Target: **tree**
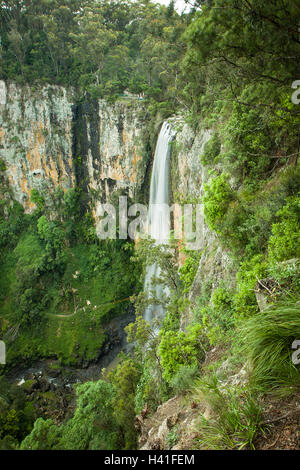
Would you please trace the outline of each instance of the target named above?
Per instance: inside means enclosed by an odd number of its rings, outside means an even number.
[[[118,436],[118,427],[115,419],[113,415],[112,400],[114,394],[114,390],[112,385],[101,380],[97,382],[88,382],[77,386],[77,407],[74,416],[65,423],[59,426],[55,426],[51,420],[44,420],[40,418],[36,421],[33,429],[29,436],[25,438],[21,445],[21,450],[33,450],[37,449],[48,450],[113,450],[117,448]]]
[[[134,359],[124,356],[114,371],[111,372],[108,377],[115,389],[115,394],[112,400],[112,406],[114,410],[114,415],[117,422],[121,429],[123,437],[123,441],[121,444],[122,449],[128,450],[136,449],[137,445],[137,432],[134,425],[135,415],[135,399],[136,387],[141,374],[141,367]]]
[[[167,383],[171,381],[182,365],[196,365],[204,359],[204,352],[201,345],[202,325],[197,324],[193,326],[190,324],[186,332],[182,331],[161,330],[160,333],[161,340],[159,346],[159,354],[161,358],[161,363],[163,370],[163,376]]]
[[[118,436],[118,426],[113,411],[112,401],[115,394],[114,387],[110,384],[101,380],[97,382],[88,382],[77,386],[77,407],[74,416],[62,427],[61,438],[58,445],[59,449],[82,450],[113,450],[117,448]]]
[[[33,429],[29,435],[22,441],[20,448],[22,450],[51,450],[55,449],[59,439],[59,434],[58,430],[51,419],[45,420],[42,418],[38,418],[35,423]]]

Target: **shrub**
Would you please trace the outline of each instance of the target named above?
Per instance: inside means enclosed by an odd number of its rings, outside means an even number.
[[[258,307],[254,290],[257,280],[265,277],[267,273],[267,264],[264,260],[264,255],[256,255],[248,261],[242,263],[236,277],[237,281],[236,292],[233,298],[233,302],[236,320],[249,317],[258,311]]]
[[[207,335],[211,344],[215,344],[224,340],[224,334],[228,332],[232,328],[234,323],[233,296],[232,290],[224,287],[219,287],[214,290],[211,297],[211,305],[203,309],[203,323],[207,330]]]
[[[211,345],[215,345],[223,341],[226,336],[226,333],[232,328],[234,324],[233,295],[233,291],[222,286],[214,289],[205,306],[201,298],[198,299],[198,304],[194,310],[194,315],[197,321],[201,322],[204,331]]]
[[[13,445],[17,445],[32,429],[35,418],[35,411],[32,403],[28,403],[26,395],[23,389],[15,385],[11,385],[4,377],[0,377],[0,442],[3,447]]]
[[[278,292],[276,292],[279,296],[296,295],[300,295],[300,259],[292,259],[284,262],[279,263],[275,262],[270,264],[268,268],[268,273],[278,286]]]
[[[216,162],[218,156],[219,156],[221,149],[221,142],[219,137],[217,133],[215,133],[205,145],[204,148],[204,152],[201,156],[200,158],[201,162],[205,165],[210,165]]]
[[[200,259],[203,252],[200,251],[183,250],[187,256],[185,260],[183,265],[179,269],[180,279],[183,284],[183,294],[187,294],[189,291],[192,285],[198,269]]]
[[[166,439],[169,449],[172,449],[177,443],[179,438],[178,435],[178,428],[175,426],[167,435]]]
[[[59,426],[55,426],[51,420],[38,419],[30,435],[26,437],[21,446],[21,450],[39,449],[46,450],[52,449],[61,450],[113,450],[118,448],[118,427],[113,415],[112,399],[114,395],[114,389],[112,385],[101,380],[97,382],[88,382],[77,386],[77,407],[74,416],[65,423]]]
[[[211,218],[211,228],[216,230],[222,243],[233,252],[236,258],[250,258],[259,253],[267,251],[269,239],[272,234],[272,224],[278,238],[271,239],[271,246],[277,240],[278,247],[284,257],[284,251],[288,252],[286,257],[291,257],[291,252],[296,252],[299,229],[299,205],[297,206],[297,195],[299,191],[300,167],[292,172],[289,168],[280,174],[273,177],[267,185],[249,183],[241,188],[233,197],[226,210],[218,214],[218,194],[212,194],[218,189],[214,187],[211,195],[206,194],[208,209],[205,216],[208,223]],[[284,219],[280,225],[274,224],[280,216]],[[288,208],[284,208],[288,200],[294,203]],[[285,258],[277,257],[278,261]]]
[[[234,103],[231,113],[225,127],[224,143],[226,151],[223,157],[231,174],[233,174],[244,182],[245,178],[251,181],[256,180],[265,176],[266,171],[270,166],[270,160],[267,156],[272,147],[272,141],[267,124],[264,120],[263,115],[260,109],[248,108],[239,103]],[[253,84],[243,90],[241,100],[247,100],[250,96],[254,97],[256,93]]]
[[[123,359],[113,371],[109,374],[109,378],[115,390],[115,393],[112,399],[113,414],[118,425],[122,431],[123,441],[121,444],[123,449],[127,450],[136,448],[137,442],[137,433],[134,426],[135,410],[135,397],[136,387],[141,374],[140,369],[134,360],[123,356]]]
[[[202,416],[199,426],[200,437],[199,444],[201,449],[218,450],[234,449],[238,450],[247,449],[254,449],[254,440],[257,435],[262,429],[262,417],[260,407],[248,390],[228,387],[222,390],[215,375],[207,379],[199,379],[195,388],[195,399],[204,400],[209,405],[212,415],[209,420]]]
[[[138,416],[144,408],[147,402],[150,409],[155,409],[155,405],[157,405],[156,387],[155,387],[153,374],[148,366],[144,365],[143,373],[137,385],[135,399],[135,411]]]
[[[230,185],[228,181],[229,177],[224,173],[211,179],[211,181],[204,186],[205,192],[203,201],[204,203],[204,213],[206,221],[210,228],[220,234],[221,228],[221,223],[224,217],[227,212],[229,204],[234,199],[234,195],[231,189]]]
[[[277,212],[277,215],[280,219],[280,221],[272,226],[272,235],[269,240],[268,249],[270,259],[276,261],[281,261],[296,257],[300,257],[300,192],[297,196],[288,198],[285,206]]]
[[[258,313],[246,321],[242,327],[240,333],[240,339],[243,345],[244,352],[251,365],[251,381],[253,386],[264,392],[272,392],[275,390],[280,393],[292,393],[300,384],[300,372],[292,362],[292,344],[294,340],[300,338],[300,307],[299,303],[279,303],[262,312]]]
[[[188,327],[187,331],[169,331],[161,330],[160,334],[161,340],[159,347],[159,354],[161,358],[161,364],[163,368],[163,377],[169,383],[182,365],[197,365],[203,358],[203,353],[201,341],[202,327],[199,323],[195,325]]]
[[[43,196],[35,189],[32,189],[31,192],[30,196],[31,202],[32,202],[36,205],[38,212],[42,212],[41,213],[45,210],[45,200]]]
[[[51,419],[45,420],[42,418],[38,418],[35,423],[33,429],[29,435],[25,438],[21,444],[20,449],[23,450],[50,450],[55,449],[58,442],[59,436],[58,430]]]
[[[199,369],[198,365],[194,364],[192,365],[182,365],[171,381],[170,384],[175,394],[180,394],[188,391],[192,389],[194,382],[196,378],[199,373]]]

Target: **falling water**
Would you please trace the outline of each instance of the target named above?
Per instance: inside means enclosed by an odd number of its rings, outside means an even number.
[[[169,123],[165,122],[163,125],[158,138],[155,154],[151,181],[149,207],[148,224],[148,234],[155,240],[157,244],[168,244],[170,233],[170,222],[166,212],[169,201],[169,171],[170,143],[173,139],[175,134]],[[160,267],[156,264],[152,264],[147,267],[145,281],[144,290],[149,293],[154,291],[156,299],[162,300],[167,297],[169,293],[167,288],[157,283],[153,284],[152,279],[160,276]],[[160,317],[164,314],[164,309],[162,305],[151,305],[146,308],[144,315],[145,320],[150,322],[155,318]]]

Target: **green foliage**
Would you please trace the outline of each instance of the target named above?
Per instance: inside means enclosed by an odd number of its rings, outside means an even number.
[[[6,171],[6,167],[5,163],[1,158],[0,161],[0,171],[2,172]]]
[[[286,204],[282,209],[278,211],[276,215],[279,217],[279,222],[272,225],[272,235],[269,240],[268,248],[270,259],[273,261],[282,261],[287,259],[300,257],[300,193],[295,197],[291,197],[287,199]]]
[[[45,208],[45,200],[43,196],[35,189],[32,189],[31,192],[31,200],[37,207],[38,211],[43,212]]]
[[[133,252],[133,244],[118,240],[99,242],[95,236],[87,236],[87,232],[93,227],[93,220],[81,215],[80,202],[80,192],[74,188],[65,192],[58,186],[53,199],[55,212],[41,203],[39,210],[30,215],[25,215],[22,207],[15,203],[6,216],[0,212],[0,231],[3,226],[3,250],[1,250],[2,270],[0,278],[0,299],[1,319],[5,325],[4,333],[7,337],[7,361],[11,365],[22,357],[23,361],[56,355],[63,363],[76,364],[84,358],[90,360],[96,358],[105,339],[104,324],[113,316],[123,314],[129,304],[129,298],[137,284],[139,273],[139,265],[129,262]],[[36,204],[41,196],[36,192]]]
[[[221,150],[221,142],[220,138],[217,133],[214,133],[213,135],[205,145],[204,147],[204,151],[203,155],[201,155],[200,159],[202,164],[207,165],[212,165],[217,162],[217,158],[220,154]]]
[[[63,229],[60,225],[58,221],[48,221],[45,215],[38,220],[37,225],[38,234],[40,238],[45,244],[45,250],[47,254],[47,259],[48,263],[53,263],[54,268],[58,263],[58,265],[63,261],[62,250],[65,243],[65,234]]]
[[[278,288],[274,294],[281,297],[295,296],[299,295],[300,291],[300,259],[292,259],[285,262],[277,263],[278,262],[272,263],[268,266],[268,274],[270,278],[274,280]]]
[[[192,365],[181,365],[178,371],[171,380],[170,385],[172,389],[176,395],[189,392],[193,387],[195,381],[199,374],[199,369],[198,365],[194,364]]]
[[[229,204],[233,201],[234,197],[232,190],[228,181],[228,176],[222,173],[221,175],[213,177],[210,182],[211,183],[205,185],[205,192],[203,200],[204,204],[204,212],[207,223],[211,229],[216,231],[217,233],[220,232],[220,225],[228,209]]]
[[[233,329],[234,321],[233,292],[231,288],[219,287],[214,289],[210,298],[209,304],[201,307],[201,301],[194,313],[195,318],[200,321],[207,337],[211,345],[215,345],[224,341],[228,335],[228,332]]]
[[[52,420],[45,420],[42,418],[38,418],[34,424],[34,427],[30,434],[21,442],[20,450],[51,450],[55,449],[59,438],[59,434]]]
[[[254,289],[256,284],[259,279],[263,279],[267,273],[267,265],[262,255],[257,255],[251,259],[241,264],[240,268],[237,274],[237,283],[236,292],[233,299],[235,314],[237,320],[249,317],[257,312],[258,308]]]
[[[217,129],[222,143],[222,153],[217,157],[227,171],[241,182],[254,182],[268,178],[273,171],[297,155],[298,135],[300,112],[291,101],[291,85],[297,73],[297,65],[294,58],[299,45],[294,33],[297,28],[300,14],[295,2],[281,2],[276,0],[270,4],[259,0],[255,2],[244,2],[239,6],[235,0],[213,0],[209,2],[199,2],[201,8],[194,14],[184,33],[184,37],[187,47],[185,56],[181,62],[181,73],[182,99],[192,113],[190,121],[198,122],[204,118],[208,126]],[[211,159],[208,152],[204,157],[204,162],[210,165]]]
[[[135,306],[139,316],[144,312],[146,307],[150,305],[161,305],[166,309],[170,302],[170,298],[174,299],[173,306],[176,310],[179,307],[177,303],[181,293],[181,282],[178,270],[178,248],[175,240],[171,240],[169,245],[156,244],[154,240],[148,239],[142,239],[137,245],[135,254],[132,258],[132,262],[137,262],[142,266],[141,279],[141,285],[144,280],[146,271],[146,267],[155,264],[159,268],[153,276],[151,282],[152,288],[150,292],[140,292],[135,299]],[[157,293],[154,287],[157,284],[163,286],[170,292],[170,296],[164,296],[164,298],[158,298]]]
[[[198,428],[200,435],[199,443],[201,449],[220,450],[224,450],[229,449],[233,450],[254,449],[254,438],[261,432],[262,426],[262,416],[260,406],[254,398],[249,390],[230,387],[221,388],[215,375],[211,376],[213,377],[200,379],[195,386],[195,399],[205,400],[212,412],[212,417],[209,419],[202,417]]]
[[[143,370],[139,381],[136,388],[135,399],[135,411],[138,416],[147,405],[150,410],[154,412],[158,406],[162,403],[164,396],[164,388],[161,383],[161,378],[157,369],[153,367],[153,363],[150,360],[142,362],[142,366]]]
[[[201,251],[182,250],[187,256],[184,261],[184,263],[179,269],[180,279],[182,283],[183,294],[188,294],[189,291],[192,285],[198,269],[199,263],[202,253]]]
[[[40,418],[37,420],[31,433],[24,440],[21,445],[21,450],[33,450],[37,449],[48,450],[113,450],[117,448],[118,438],[118,427],[113,414],[112,400],[114,395],[114,389],[112,385],[101,380],[97,382],[89,382],[77,386],[77,407],[74,416],[65,423],[56,427],[51,420],[44,420]]]
[[[90,382],[77,386],[77,392],[78,396],[77,403],[77,407],[74,416],[63,427],[60,441],[58,447],[63,449],[78,450],[112,450],[117,448],[117,439],[118,429],[116,421],[113,414],[113,407],[112,402],[114,395],[114,389],[112,385],[102,381]]]
[[[136,385],[135,398],[135,409],[137,414],[141,412],[147,404],[149,408],[154,411],[157,406],[161,404],[166,392],[166,385],[163,379],[162,374],[160,357],[158,353],[159,337],[157,333],[157,324],[155,321],[151,324],[147,322],[139,315],[135,322],[124,328],[127,333],[127,341],[135,345],[134,352],[134,357],[138,364],[140,364],[141,371],[139,379]]]
[[[178,430],[176,426],[167,434],[166,439],[168,446],[169,449],[171,449],[177,444],[178,440]]]
[[[274,305],[263,312],[258,313],[246,321],[241,328],[240,337],[246,357],[250,363],[251,371],[251,375],[250,379],[253,387],[265,393],[276,391],[281,394],[289,394],[294,392],[299,386],[300,377],[298,368],[292,363],[292,343],[300,334],[300,324],[299,315],[300,309],[298,303],[285,301]]]
[[[50,83],[76,87],[81,98],[87,93],[93,99],[106,98],[111,101],[118,99],[126,89],[133,93],[144,94],[155,103],[162,100],[169,113],[175,107],[178,88],[179,58],[182,54],[182,48],[171,47],[174,43],[181,44],[180,37],[184,27],[184,22],[174,10],[166,14],[167,8],[154,3],[108,0],[76,0],[72,2],[68,0],[55,0],[55,2],[40,2],[36,0],[25,5],[5,0],[1,6],[2,24],[1,28],[2,46],[2,72],[4,79],[13,80],[23,83],[39,84]]]
[[[3,251],[5,247],[13,248],[16,244],[22,231],[25,229],[28,224],[29,218],[24,213],[24,209],[18,202],[14,202],[11,208],[6,206],[5,201],[0,201],[0,243],[1,251],[0,256]]]
[[[252,371],[251,383],[257,391],[294,391],[299,385],[299,372],[290,360],[292,340],[298,336],[299,259],[299,169],[298,165],[300,112],[290,100],[291,85],[298,72],[299,41],[297,35],[300,11],[295,2],[216,0],[195,2],[195,10],[179,17],[172,1],[167,9],[150,1],[78,0],[33,1],[27,2],[4,0],[1,4],[1,70],[3,79],[33,85],[49,83],[75,87],[78,99],[134,101],[142,96],[154,121],[184,108],[189,114],[187,121],[196,129],[199,122],[216,131],[205,146],[200,162],[219,169],[206,186],[203,200],[206,223],[239,266],[235,281],[215,284],[215,279],[206,279],[194,311],[194,323],[184,331],[180,331],[181,314],[187,307],[187,297],[198,268],[200,252],[188,252],[184,265],[178,270],[178,247],[172,243],[166,249],[146,240],[135,249],[126,241],[98,242],[92,217],[83,211],[84,194],[80,188],[55,191],[51,210],[42,194],[32,189],[31,198],[37,208],[33,215],[26,215],[19,204],[8,204],[9,192],[4,180],[5,164],[0,160],[0,190],[5,196],[0,204],[0,257],[2,264],[0,279],[1,330],[8,338],[8,358],[10,364],[56,354],[63,363],[75,364],[83,358],[90,360],[97,356],[105,338],[103,324],[113,316],[124,312],[129,303],[128,298],[139,286],[140,268],[155,262],[160,266],[159,278],[152,281],[169,288],[170,296],[162,301],[167,313],[158,336],[155,324],[149,326],[140,315],[148,304],[157,301],[153,292],[147,299],[143,292],[136,297],[137,321],[127,328],[129,340],[135,343],[134,358],[123,357],[107,382],[88,383],[78,387],[78,401],[75,416],[58,427],[50,420],[39,420],[21,447],[25,449],[130,449],[136,446],[136,434],[133,424],[135,412],[139,413],[147,405],[152,411],[171,393],[184,393],[193,385],[208,344],[219,345],[235,336],[234,326],[241,328],[241,340]],[[213,379],[210,383],[198,382],[197,392],[211,405],[213,418],[200,424],[201,446],[213,449],[250,449],[261,424],[260,410],[249,391],[221,387]],[[14,448],[32,427],[32,412],[6,395],[0,402],[0,448]],[[277,286],[270,301],[297,295],[295,303],[275,306],[259,314],[254,290],[257,282],[267,277]],[[167,438],[169,447],[175,446],[178,436],[175,428]],[[77,156],[75,164],[79,168],[82,158]],[[125,89],[136,95],[124,95]]]
[[[135,412],[135,397],[136,387],[141,374],[140,367],[132,358],[125,357],[109,375],[109,378],[116,391],[112,400],[113,412],[116,420],[122,431],[123,442],[121,443],[121,448],[125,450],[135,449],[137,446],[137,432],[134,426]]]
[[[163,377],[167,382],[171,382],[174,376],[178,371],[182,365],[198,365],[203,359],[203,351],[201,342],[202,326],[198,324],[194,325],[195,326],[190,325],[186,332],[180,331],[168,331],[161,330],[159,334],[161,339],[159,346],[159,353],[163,370]]]
[[[229,119],[224,130],[225,146],[225,151],[222,158],[232,174],[245,181],[246,174],[249,181],[254,180],[258,177],[262,177],[269,167],[270,161],[267,156],[272,150],[273,139],[268,132],[266,123],[264,121],[264,117],[258,109],[250,109],[239,103],[233,103],[232,110]],[[241,92],[241,99],[245,99],[254,100],[258,89],[254,90],[250,85]]]
[[[290,242],[295,244],[298,234],[297,195],[299,191],[300,169],[299,165],[293,169],[288,167],[278,175],[272,177],[267,185],[258,184],[252,185],[245,185],[234,195],[234,199],[227,207],[222,204],[222,193],[214,195],[214,190],[218,191],[216,187],[212,189],[208,188],[208,193],[203,197],[208,207],[205,213],[207,223],[213,223],[212,227],[217,231],[220,240],[224,247],[229,249],[236,258],[249,259],[258,254],[267,251],[269,239],[272,234],[272,226],[280,216],[280,211],[288,202],[293,200],[293,209],[289,208],[285,209],[282,219],[286,220],[286,224],[291,224],[290,231],[294,230]],[[275,228],[280,231],[284,230],[282,225]],[[223,210],[219,213],[219,203]],[[226,178],[224,173],[222,178]]]
[[[3,450],[8,449],[15,448],[18,444],[31,430],[36,416],[32,404],[27,402],[27,398],[24,391],[19,387],[8,383],[5,378],[0,377],[0,445]]]

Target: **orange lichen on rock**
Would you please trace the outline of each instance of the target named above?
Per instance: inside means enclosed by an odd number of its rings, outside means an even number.
[[[136,183],[137,181],[137,168],[138,162],[142,160],[142,156],[137,153],[136,147],[134,147],[134,156],[132,160],[132,170],[133,168],[131,179],[130,177],[130,181],[133,183]]]
[[[0,140],[1,146],[4,142],[5,136],[5,130],[2,126],[0,129]]]

